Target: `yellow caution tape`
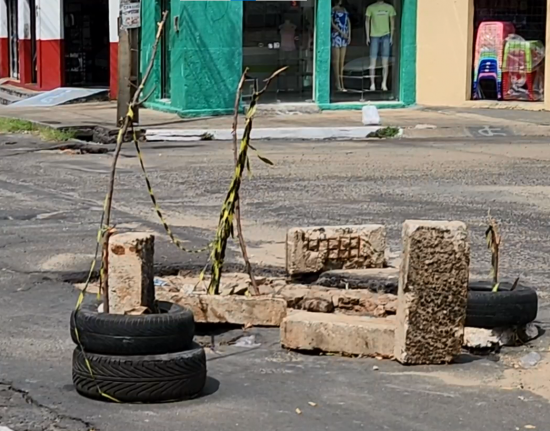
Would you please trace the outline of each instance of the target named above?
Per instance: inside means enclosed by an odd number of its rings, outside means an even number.
[[[153,204],[155,211],[171,241],[181,250],[188,253],[199,254],[210,249],[211,245],[210,243],[205,247],[201,249],[189,249],[183,246],[182,241],[175,236],[165,219],[163,215],[157,200],[153,191],[152,186],[145,167],[143,156],[137,137],[135,130],[132,129],[134,146],[138,155],[140,166],[144,176],[149,195]]]

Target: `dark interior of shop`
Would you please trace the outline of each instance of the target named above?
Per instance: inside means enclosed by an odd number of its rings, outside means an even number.
[[[344,0],[341,5],[348,13],[351,26],[351,40],[346,49],[343,71],[343,89],[337,89],[337,81],[334,70],[331,71],[331,102],[393,101],[398,99],[398,84],[400,37],[401,0],[385,0],[381,2],[377,0]],[[383,89],[383,67],[380,47],[372,74],[371,69],[371,62],[370,55],[372,43],[367,44],[365,20],[367,8],[376,3],[383,3],[393,6],[395,13],[395,29],[388,59],[388,70],[387,89]],[[374,88],[372,87],[371,76],[374,76]]]
[[[253,79],[258,79],[260,83],[278,68],[288,65],[288,70],[274,82],[261,100],[265,103],[291,103],[312,101],[313,71],[314,0],[292,2],[288,1],[243,2],[243,67],[248,67],[251,80],[246,82],[243,93],[244,98],[251,95],[253,87]]]
[[[94,87],[108,87],[109,83],[109,20],[105,18],[109,16],[109,9],[108,0],[64,0],[65,69],[66,73],[65,81],[67,86]]]
[[[287,103],[312,101],[313,81],[315,0],[293,2],[267,1],[257,2],[244,2],[243,29],[243,67],[248,67],[250,76],[261,81],[266,78],[276,69],[283,66],[289,66],[288,70],[274,83],[262,101],[266,103]],[[344,87],[338,89],[335,68],[331,65],[331,102],[393,101],[398,99],[398,83],[400,35],[401,0],[344,0],[341,6],[346,10],[351,28],[351,40],[346,49],[341,51],[344,55],[341,75]],[[367,8],[374,3],[390,5],[395,9],[395,30],[388,60],[386,89],[383,84],[383,64],[380,52],[374,65],[371,64],[370,49],[366,41],[365,21]],[[245,98],[252,94],[253,80],[246,82],[243,94]],[[374,87],[371,81],[370,76],[374,75]]]
[[[540,96],[529,94],[535,92],[524,83],[533,79],[537,81],[534,85],[542,86],[544,74],[544,58],[546,35],[547,9],[547,0],[475,0],[474,24],[473,77],[472,99],[504,100],[520,100],[541,101],[543,93],[541,86],[538,91]],[[521,70],[513,70],[515,77],[522,71],[533,73],[534,77],[522,80],[523,92],[517,93],[506,91],[508,77],[506,65],[506,59],[514,58],[506,46],[515,43],[515,47],[522,46],[520,51],[518,47],[516,51],[524,55],[520,61],[524,62],[526,47],[533,46],[531,57],[536,47],[540,53],[537,62],[536,73],[531,71],[531,67],[523,65]],[[503,34],[503,41],[499,51],[502,58],[497,61],[499,78],[494,78],[491,73],[479,73],[492,70],[490,66],[481,63],[479,52],[483,50],[480,32],[484,30],[482,26],[489,22],[508,23],[505,30],[500,30]],[[536,43],[527,46],[524,41]],[[514,40],[520,40],[521,45]],[[486,47],[484,51],[489,51]]]

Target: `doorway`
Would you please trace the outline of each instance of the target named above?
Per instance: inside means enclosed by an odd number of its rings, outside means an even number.
[[[109,20],[105,18],[109,16],[109,7],[108,0],[64,0],[65,68],[65,81],[68,86],[93,87],[105,88],[109,86],[110,71],[109,64]]]
[[[473,100],[485,100],[542,102],[544,98],[544,61],[546,54],[547,0],[513,1],[485,0],[474,0],[474,27],[472,81],[471,95]]]
[[[171,93],[171,58],[170,54],[171,48],[170,44],[171,38],[171,25],[166,25],[161,36],[161,89],[161,99],[168,100],[171,98],[170,91]],[[160,0],[160,10],[168,12],[166,22],[171,24],[171,0]]]
[[[274,81],[260,100],[264,103],[282,103],[313,102],[314,62],[314,32],[315,0],[304,0],[300,1],[279,1],[243,2],[243,69],[248,67],[251,80],[246,82],[243,91],[243,97],[251,97],[255,79],[260,84],[274,72],[281,67],[287,66],[289,68]]]
[[[9,70],[11,78],[19,80],[20,76],[19,71],[19,48],[18,25],[18,9],[17,0],[7,0],[8,35],[9,43]]]
[[[31,83],[37,83],[37,41],[36,20],[38,12],[36,8],[36,0],[29,0],[30,18],[31,58]]]
[[[341,43],[336,32],[331,27],[331,102],[367,102],[396,101],[399,97],[399,83],[402,0],[345,0],[338,6],[339,1],[333,1],[334,6],[331,13],[331,23],[348,29],[349,39]]]

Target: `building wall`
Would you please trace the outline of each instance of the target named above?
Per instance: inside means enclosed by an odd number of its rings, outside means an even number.
[[[171,49],[170,70],[170,101],[160,100],[161,67],[160,50],[155,61],[154,73],[146,87],[146,95],[151,89],[155,91],[149,107],[176,112],[187,116],[225,114],[233,112],[235,92],[242,72],[242,31],[243,7],[242,2],[183,2],[179,0],[171,0],[172,15],[166,28]],[[314,91],[317,105],[323,109],[359,109],[367,103],[330,103],[331,39],[331,0],[317,0],[315,27],[316,48],[315,57],[315,76]],[[400,102],[383,102],[374,104],[383,107],[404,107],[415,103],[416,91],[416,34],[417,0],[403,0],[403,11],[401,27]],[[149,61],[158,21],[161,13],[158,0],[142,3],[142,54],[141,61],[142,73]],[[176,17],[179,24],[179,32],[174,29]]]
[[[153,74],[146,86],[146,93],[154,88],[153,98],[157,101],[148,105],[156,108],[183,113],[188,116],[199,116],[229,114],[233,111],[235,93],[242,71],[242,10],[243,6],[241,2],[183,2],[179,0],[171,0],[171,15],[165,29],[170,44],[170,104],[161,102],[161,55],[160,48],[157,54]],[[143,73],[149,62],[161,12],[158,0],[142,4],[142,47],[141,68]]]
[[[110,45],[109,49],[110,59],[109,57],[110,65],[110,95],[111,99],[116,99],[118,92],[118,45],[119,40],[118,27],[118,23],[120,4],[120,0],[109,0],[109,35]]]
[[[418,5],[417,28],[417,103],[421,105],[442,106],[471,106],[480,105],[479,101],[471,101],[473,50],[474,22],[474,0],[419,0]],[[550,44],[550,21],[547,15],[546,46]],[[545,88],[550,88],[550,73],[546,73],[545,80]],[[550,70],[550,55],[546,55],[545,70]],[[546,97],[544,107],[550,110],[550,97]]]
[[[37,64],[38,86],[40,89],[47,90],[54,89],[63,86],[64,82],[64,45],[63,4],[62,0],[36,0],[36,6],[38,10],[37,21]]]
[[[9,77],[9,47],[8,30],[7,9],[7,5],[5,0],[0,0],[0,78]]]

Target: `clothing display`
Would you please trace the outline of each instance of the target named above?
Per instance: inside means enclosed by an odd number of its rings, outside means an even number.
[[[344,11],[333,10],[332,15],[332,19],[335,24],[342,33],[347,34],[349,31],[349,16],[347,11],[343,10]],[[332,47],[339,48],[346,47],[348,44],[348,38],[343,37],[340,32],[333,30],[332,33]]]
[[[342,0],[339,0],[336,6],[332,9],[331,18],[332,21],[331,26],[331,44],[332,48],[331,59],[333,67],[334,78],[337,91],[344,92],[348,91],[344,87],[343,72],[347,48],[351,40],[351,27],[349,13],[342,5]]]
[[[280,49],[283,51],[295,51],[296,49],[295,38],[296,26],[287,19],[279,28],[280,31],[281,41]]]
[[[377,60],[379,53],[381,58],[387,58],[390,56],[391,46],[391,38],[389,34],[379,37],[371,37],[370,52],[370,58]]]
[[[390,35],[391,31],[390,18],[396,17],[396,12],[393,6],[382,1],[380,1],[369,6],[366,11],[367,18],[370,19],[370,37],[372,38]]]
[[[377,65],[377,60],[380,54],[382,64],[382,82],[381,87],[382,91],[388,91],[387,83],[389,72],[389,60],[395,27],[395,23],[396,11],[393,5],[387,3],[383,0],[379,0],[367,7],[365,15],[365,24],[367,44],[371,46],[369,55],[370,59],[370,90],[375,92],[376,88],[375,80]]]

